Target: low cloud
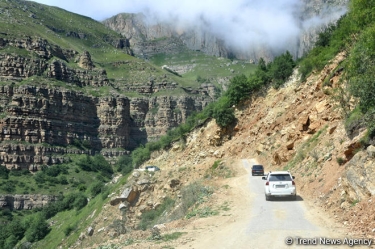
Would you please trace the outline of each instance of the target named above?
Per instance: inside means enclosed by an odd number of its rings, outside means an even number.
[[[277,50],[282,50],[290,45],[290,41],[296,41],[302,31],[314,25],[321,25],[337,19],[346,12],[346,8],[331,8],[328,6],[323,6],[321,12],[316,16],[304,17],[305,6],[312,2],[297,0],[234,0],[230,1],[224,0],[163,0],[159,1],[149,0],[108,0],[104,1],[88,0],[75,1],[39,0],[41,2],[50,5],[55,5],[73,12],[89,16],[100,21],[104,19],[120,13],[144,13],[150,23],[163,22],[173,23],[177,28],[184,29],[193,28],[211,32],[219,38],[225,41],[228,46],[232,46],[240,49],[244,49],[250,46],[269,46]]]

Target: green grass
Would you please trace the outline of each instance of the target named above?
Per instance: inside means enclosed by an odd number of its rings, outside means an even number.
[[[183,235],[187,233],[184,232],[173,232],[175,233],[165,234],[161,236],[163,241],[170,241],[175,240],[179,238]]]
[[[108,201],[108,199],[103,199],[101,194],[90,200],[87,206],[78,211],[74,210],[66,211],[58,213],[58,214],[50,219],[54,221],[51,232],[41,241],[37,242],[35,245],[36,248],[58,248],[62,245],[63,249],[73,245],[77,241],[79,236],[81,232],[85,232],[88,226],[90,226],[97,216],[100,214],[103,207]],[[127,180],[127,176],[121,178],[117,183],[112,185],[110,184],[108,189],[109,193],[113,192],[118,189],[125,184]],[[68,229],[73,226],[74,230],[67,236],[62,232]]]

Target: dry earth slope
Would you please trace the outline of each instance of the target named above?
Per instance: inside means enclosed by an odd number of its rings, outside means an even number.
[[[83,235],[76,245],[77,248],[97,248],[101,245],[112,245],[121,248],[131,241],[127,248],[184,248],[200,243],[194,239],[199,236],[229,229],[232,223],[240,224],[249,214],[246,209],[251,200],[243,188],[248,173],[240,163],[241,159],[255,158],[266,167],[266,170],[289,169],[296,177],[298,193],[316,216],[317,222],[323,222],[327,229],[333,229],[352,236],[374,238],[375,224],[375,212],[372,204],[373,186],[372,180],[375,164],[375,148],[371,146],[363,150],[358,150],[359,140],[364,131],[359,132],[357,136],[350,138],[346,135],[340,110],[332,98],[332,94],[341,77],[341,70],[336,70],[340,62],[345,59],[345,54],[339,54],[320,72],[316,72],[304,82],[300,82],[295,74],[285,86],[278,90],[271,89],[265,90],[242,105],[236,107],[237,125],[231,129],[222,130],[212,121],[192,132],[184,142],[176,142],[170,150],[154,153],[152,159],[144,165],[158,165],[162,170],[152,176],[139,172],[133,173],[124,189],[128,188],[140,194],[136,203],[127,207],[126,215],[122,217],[119,210],[120,202],[106,205],[98,218],[93,225],[95,232],[91,237]],[[159,205],[166,196],[178,197],[182,187],[199,180],[213,187],[215,191],[209,202],[202,204],[219,211],[219,215],[205,218],[184,219],[162,224],[160,233],[184,232],[180,238],[165,242],[146,240],[151,236],[151,231],[138,231],[134,229],[139,221],[140,214]],[[113,233],[108,225],[115,219],[126,221],[127,233],[120,235]],[[221,163],[216,172],[211,170],[212,164],[219,159]],[[329,81],[329,86],[323,86],[323,81]]]

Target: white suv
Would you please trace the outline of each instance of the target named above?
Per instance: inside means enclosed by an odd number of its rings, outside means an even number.
[[[265,197],[267,201],[272,197],[291,197],[296,200],[296,188],[294,180],[295,177],[291,175],[289,171],[273,171],[275,172],[270,172],[265,176],[261,179],[266,180],[265,187]]]

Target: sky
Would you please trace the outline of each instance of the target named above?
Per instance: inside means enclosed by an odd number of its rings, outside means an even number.
[[[151,22],[154,21],[171,22],[182,28],[187,27],[200,28],[204,30],[208,30],[231,45],[238,47],[251,44],[255,45],[265,43],[274,48],[282,48],[298,37],[303,29],[307,29],[311,25],[322,24],[331,20],[338,19],[341,15],[345,13],[345,9],[330,10],[331,14],[324,18],[317,16],[301,21],[302,0],[183,0],[74,0],[35,0],[33,1],[52,6],[56,6],[75,13],[91,17],[96,20],[100,21],[120,13],[144,13]]]

